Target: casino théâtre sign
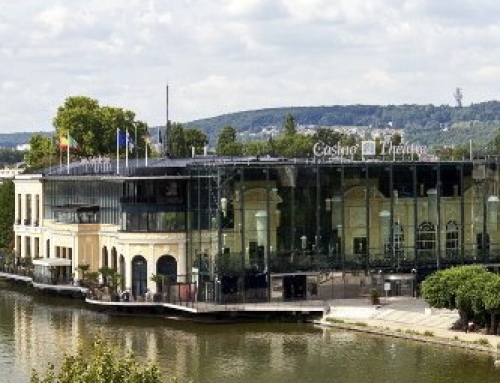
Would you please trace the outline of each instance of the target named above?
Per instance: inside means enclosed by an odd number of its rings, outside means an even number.
[[[361,151],[361,156],[376,156],[376,146],[375,141],[362,141],[360,145],[344,146],[340,145],[340,143],[332,146],[326,144],[322,142],[317,142],[313,147],[313,155],[319,157],[336,157],[353,156],[357,154],[360,149]],[[391,142],[383,142],[380,151],[380,155],[410,155],[415,154],[420,155],[427,154],[427,148],[426,146],[411,144],[405,144],[395,145]]]

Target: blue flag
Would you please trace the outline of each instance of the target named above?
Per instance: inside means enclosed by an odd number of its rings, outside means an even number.
[[[117,138],[119,148],[127,146],[127,136],[126,132],[119,129],[117,129]]]

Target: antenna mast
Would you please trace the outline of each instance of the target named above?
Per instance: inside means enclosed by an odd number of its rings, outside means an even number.
[[[165,156],[169,156],[170,152],[170,134],[169,130],[170,126],[169,119],[169,86],[167,82],[166,89],[166,116],[165,133],[163,136],[163,153]]]
[[[456,101],[457,107],[460,108],[462,107],[462,103],[463,95],[462,91],[460,87],[457,87],[455,93],[454,92],[454,97]]]

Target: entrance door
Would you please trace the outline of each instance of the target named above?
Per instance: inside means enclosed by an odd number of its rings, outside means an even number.
[[[133,291],[132,292],[135,297],[140,296],[144,296],[147,290],[147,263],[144,257],[140,256],[135,256],[132,261],[132,287]]]
[[[286,275],[283,279],[283,295],[285,300],[297,300],[306,299],[306,285],[307,279],[305,275]]]

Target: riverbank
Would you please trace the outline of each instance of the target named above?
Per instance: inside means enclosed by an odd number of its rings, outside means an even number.
[[[404,339],[432,344],[437,344],[452,347],[458,347],[476,351],[500,354],[500,336],[486,335],[480,332],[467,332],[451,330],[452,326],[458,318],[458,312],[449,310],[438,310],[430,308],[424,301],[414,298],[388,298],[380,306],[372,306],[365,300],[339,300],[332,303],[329,313],[324,315],[320,321],[316,321],[316,325]]]

